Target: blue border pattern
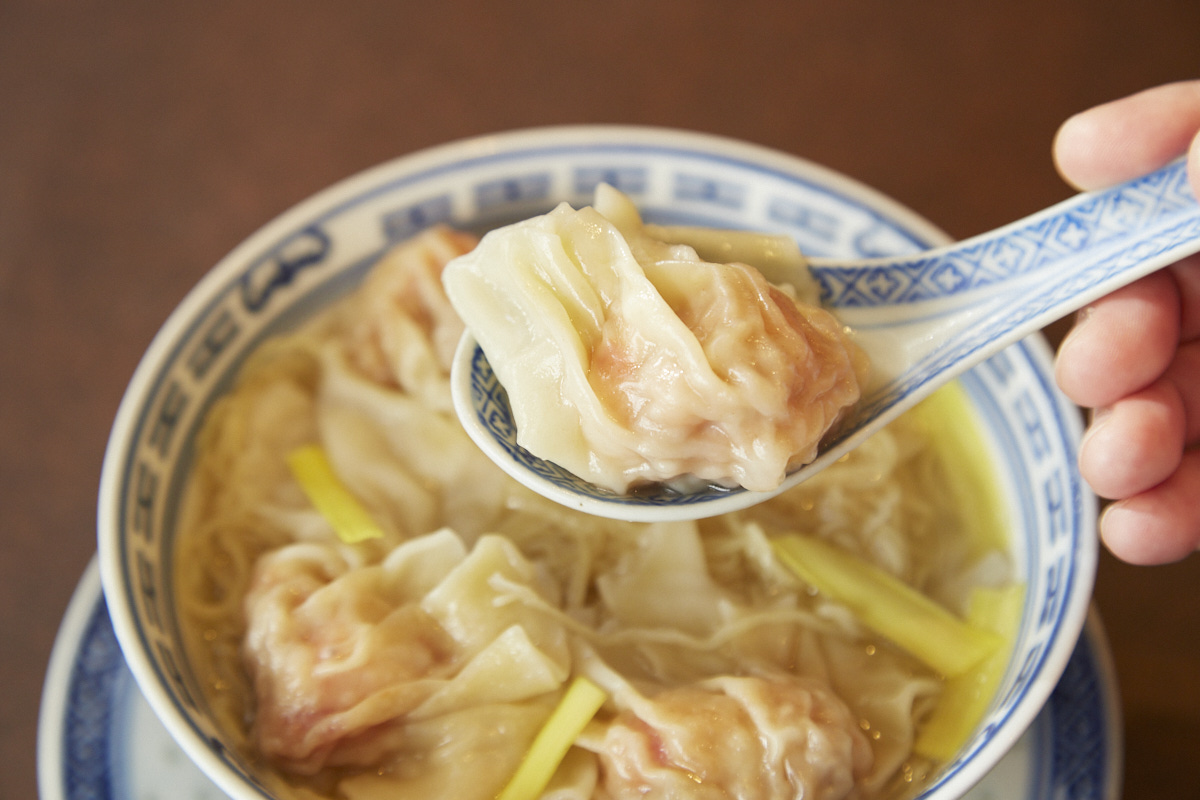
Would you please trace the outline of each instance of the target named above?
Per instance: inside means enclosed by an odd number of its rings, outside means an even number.
[[[116,800],[112,794],[111,758],[110,747],[116,683],[126,671],[126,665],[114,633],[105,603],[102,598],[96,604],[88,620],[71,673],[63,743],[63,771],[66,800]]]
[[[1080,640],[1047,706],[1052,725],[1052,762],[1048,765],[1052,787],[1049,797],[1055,800],[1088,800],[1105,796],[1108,782],[1114,774],[1110,760],[1119,758],[1119,754],[1112,752],[1111,733],[1106,736],[1105,701],[1103,675],[1100,670],[1095,643],[1085,637]]]

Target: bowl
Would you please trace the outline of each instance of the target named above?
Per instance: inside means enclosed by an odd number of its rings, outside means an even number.
[[[221,789],[237,800],[272,796],[256,764],[241,757],[212,717],[185,653],[175,602],[175,534],[199,425],[251,352],[270,335],[292,327],[352,288],[386,249],[439,222],[477,232],[548,210],[560,201],[586,205],[597,183],[608,182],[632,197],[652,222],[787,232],[811,256],[865,257],[916,251],[947,242],[947,235],[909,210],[855,181],[802,159],[746,143],[690,132],[627,126],[570,126],[517,131],[465,140],[402,157],[336,184],[278,217],[230,253],[190,292],[158,332],[133,375],[112,427],[99,490],[98,545],[104,593],[120,645],[146,700],[185,752]],[[954,759],[944,765],[919,796],[943,800],[961,796],[999,761],[1035,718],[1061,675],[1085,621],[1097,563],[1096,500],[1087,492],[1074,463],[1082,431],[1078,411],[1055,391],[1047,343],[1037,335],[1008,348],[961,378],[1011,525],[1012,564],[1027,588],[1012,656],[984,718]]]

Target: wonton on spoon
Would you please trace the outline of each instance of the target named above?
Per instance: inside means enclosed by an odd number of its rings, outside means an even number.
[[[771,249],[795,244],[775,236],[645,225],[629,198],[606,184],[598,186],[593,206],[577,210],[564,203],[549,213],[489,232],[473,251],[448,263],[442,278],[450,300],[478,342],[509,397],[521,445],[536,456],[554,462],[582,478],[621,494],[646,483],[666,482],[684,489],[694,481],[765,491],[778,487],[789,470],[815,459],[821,438],[859,398],[868,365],[841,322],[811,300],[811,285],[771,284],[749,261],[772,258]],[[725,264],[707,260],[697,253],[732,252],[737,259]]]

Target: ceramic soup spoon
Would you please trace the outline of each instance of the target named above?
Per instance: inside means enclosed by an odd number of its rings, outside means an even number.
[[[1189,186],[1183,160],[1114,188],[1081,194],[1010,225],[952,245],[905,256],[856,261],[810,258],[809,267],[822,287],[823,301],[852,331],[871,361],[872,379],[848,418],[822,442],[817,459],[789,474],[781,486],[767,493],[714,486],[686,493],[656,485],[621,495],[594,485],[520,448],[507,398],[481,349],[468,332],[460,343],[451,372],[455,409],[469,435],[501,468],[528,487],[557,502],[596,515],[631,521],[675,520],[705,517],[751,506],[801,482],[832,463],[942,385],[1011,344],[1116,289],[1200,249],[1200,209]],[[789,281],[786,274],[765,274],[776,283]]]

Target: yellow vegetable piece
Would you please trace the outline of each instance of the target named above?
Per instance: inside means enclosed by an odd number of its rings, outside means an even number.
[[[298,447],[288,455],[287,462],[293,474],[314,506],[330,523],[339,539],[346,543],[352,544],[384,536],[383,532],[370,514],[336,475],[323,448],[315,444]]]
[[[925,430],[939,435],[930,435],[929,440],[939,459],[945,467],[940,477],[943,491],[951,496],[958,507],[973,510],[963,518],[964,534],[977,556],[991,550],[1007,550],[1010,527],[1007,523],[1004,500],[991,461],[984,446],[971,402],[961,383],[952,382],[933,393],[909,412],[909,417]]]
[[[574,742],[605,701],[606,693],[585,677],[579,676],[572,683],[536,737],[520,765],[502,792],[497,796],[497,800],[534,800],[541,795]]]
[[[842,550],[816,538],[792,534],[773,539],[773,546],[779,559],[806,582],[830,598],[849,607],[864,624],[946,677],[961,675],[997,650],[1004,641],[994,633],[971,626],[940,605],[888,573]]]
[[[1005,644],[975,668],[960,676],[947,680],[939,703],[921,727],[914,743],[914,750],[919,754],[944,762],[952,758],[977,726],[995,694],[1006,668],[1020,622],[1025,590],[1024,585],[1016,584],[1000,588],[975,588],[968,602],[967,622],[982,629],[989,630],[1003,637]]]

